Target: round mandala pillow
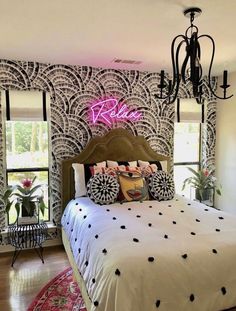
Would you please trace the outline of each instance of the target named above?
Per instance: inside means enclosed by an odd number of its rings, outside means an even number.
[[[175,194],[175,189],[174,182],[172,178],[169,174],[164,171],[158,171],[148,177],[148,183],[149,191],[153,198],[159,201],[164,201],[168,200],[173,199],[173,198]]]
[[[107,204],[114,203],[116,200],[119,193],[119,184],[116,178],[116,177],[106,174],[96,174],[90,178],[87,185],[87,193],[91,200],[92,200],[96,203],[101,204]]]

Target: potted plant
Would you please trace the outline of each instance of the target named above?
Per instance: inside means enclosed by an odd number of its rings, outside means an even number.
[[[202,170],[196,171],[193,169],[188,167],[188,168],[192,173],[194,175],[184,180],[182,190],[184,190],[187,184],[195,188],[195,195],[197,200],[202,201],[209,200],[210,194],[211,196],[212,191],[218,193],[216,194],[221,195],[221,191],[220,190],[218,186],[217,188],[217,180],[215,176],[213,176],[213,170],[210,171],[206,170]]]
[[[43,216],[46,207],[44,202],[43,195],[36,194],[36,191],[41,188],[42,185],[33,186],[36,178],[36,175],[32,180],[27,178],[21,181],[21,185],[8,186],[3,196],[3,199],[5,203],[5,211],[8,215],[12,206],[14,206],[16,210],[17,214],[17,220],[18,220],[20,213],[22,217],[28,217],[32,218],[39,215],[38,214],[40,210]]]

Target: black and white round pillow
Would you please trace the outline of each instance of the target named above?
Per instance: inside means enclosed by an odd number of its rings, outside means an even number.
[[[119,193],[119,184],[116,177],[106,174],[96,174],[90,178],[87,184],[87,193],[91,200],[92,200],[96,203],[101,204],[107,204],[114,203],[116,200]]]
[[[148,177],[148,183],[149,191],[153,198],[159,201],[164,201],[173,199],[173,198],[175,194],[175,189],[174,182],[172,178],[169,174],[164,171],[158,171]]]

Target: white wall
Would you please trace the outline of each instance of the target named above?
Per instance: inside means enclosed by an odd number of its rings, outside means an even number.
[[[217,104],[216,137],[216,176],[221,184],[222,186],[222,196],[216,195],[216,207],[234,214],[236,214],[236,72],[229,75],[228,83],[231,85],[230,89],[227,95],[234,94],[234,95],[231,99],[222,101],[223,100],[218,100]],[[218,85],[218,94],[222,94],[221,90]],[[219,86],[221,83],[221,79],[219,79]]]

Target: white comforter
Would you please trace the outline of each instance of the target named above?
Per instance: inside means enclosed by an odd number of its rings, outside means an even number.
[[[236,305],[236,217],[205,206],[197,202],[193,202],[181,197],[177,196],[173,200],[164,202],[151,201],[126,203],[122,204],[117,203],[107,206],[100,206],[95,204],[88,198],[81,198],[71,201],[65,210],[62,220],[62,225],[71,244],[71,248],[76,262],[87,287],[88,294],[93,304],[91,311],[152,311],[156,310],[177,311],[215,311],[226,309]]]

